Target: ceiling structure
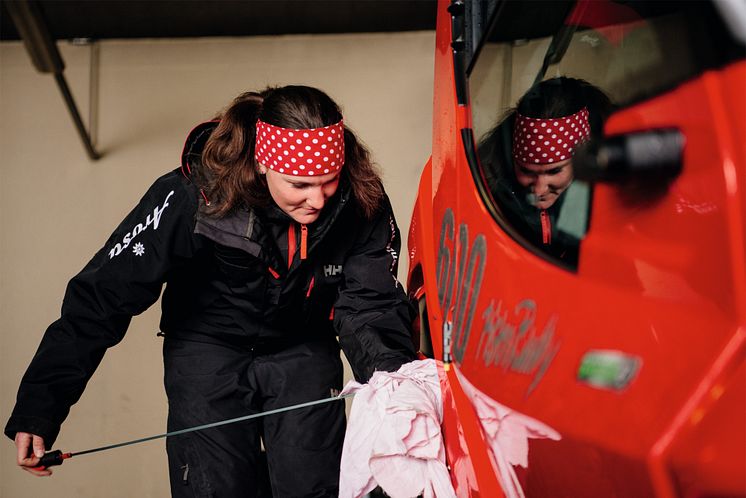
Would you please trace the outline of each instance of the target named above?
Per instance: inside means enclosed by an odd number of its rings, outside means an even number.
[[[94,160],[100,157],[83,122],[64,76],[64,62],[56,44],[58,40],[93,42],[106,39],[269,36],[273,35],[412,31],[435,29],[437,0],[0,0],[0,41],[22,40],[37,71],[53,74],[88,156]]]
[[[39,7],[50,34],[55,41],[83,38],[96,40],[118,38],[164,38],[218,36],[249,36],[268,35],[410,31],[435,29],[436,0],[40,0],[35,2]],[[0,5],[0,41],[19,40],[20,36],[9,14],[7,3],[19,3],[25,0],[1,0]]]

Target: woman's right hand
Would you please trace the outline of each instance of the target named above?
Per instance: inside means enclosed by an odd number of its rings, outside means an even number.
[[[45,454],[45,448],[44,439],[40,436],[23,432],[18,432],[15,436],[15,443],[17,450],[17,464],[24,470],[36,476],[48,476],[52,474],[52,471],[46,468],[42,468],[38,467],[40,458]]]

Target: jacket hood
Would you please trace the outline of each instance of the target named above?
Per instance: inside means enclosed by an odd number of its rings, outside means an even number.
[[[181,168],[183,175],[197,185],[203,185],[204,172],[202,166],[202,153],[209,137],[219,123],[218,119],[197,124],[187,135],[181,156]]]

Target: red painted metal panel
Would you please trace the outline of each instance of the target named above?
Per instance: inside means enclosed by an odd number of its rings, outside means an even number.
[[[746,496],[746,390],[744,384],[746,313],[746,64],[743,60],[701,74],[674,89],[613,114],[604,127],[607,136],[666,127],[678,128],[686,138],[682,174],[654,196],[633,184],[594,186],[591,224],[576,273],[568,271],[525,249],[497,225],[475,187],[462,143],[461,129],[471,127],[470,108],[457,103],[453,71],[449,2],[442,0],[438,6],[434,99],[433,152],[421,180],[409,237],[410,274],[421,271],[423,283],[415,292],[425,295],[435,358],[443,358],[443,327],[458,322],[459,306],[474,306],[473,320],[455,335],[459,369],[473,385],[500,403],[547,424],[563,435],[561,441],[531,440],[528,469],[517,472],[527,496]],[[462,391],[451,368],[444,376],[444,430],[452,479],[459,496],[502,496],[471,401]],[[602,389],[582,381],[581,368],[589,352],[609,352],[638,360],[640,368],[623,389]],[[481,242],[485,246],[474,264],[484,263],[484,280],[479,290],[466,290],[465,304],[458,300],[464,271],[457,263],[449,281],[447,263],[473,254]]]

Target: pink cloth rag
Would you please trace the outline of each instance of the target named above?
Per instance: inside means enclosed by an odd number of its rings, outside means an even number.
[[[343,394],[356,393],[352,405],[342,454],[339,498],[360,498],[379,485],[391,498],[409,498],[421,495],[425,498],[447,498],[456,496],[445,463],[445,452],[440,427],[442,420],[442,399],[435,360],[418,360],[404,365],[396,372],[375,372],[366,385],[351,381],[344,387]]]

